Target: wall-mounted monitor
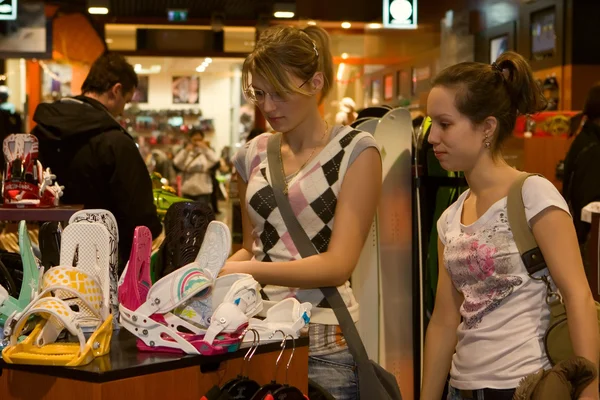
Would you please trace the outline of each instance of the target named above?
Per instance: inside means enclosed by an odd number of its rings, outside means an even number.
[[[556,53],[557,44],[556,25],[556,7],[552,6],[542,10],[531,13],[531,51],[532,59],[537,60],[541,60],[553,57]]]
[[[43,1],[31,2],[25,2],[21,1],[12,3],[17,5],[17,18],[14,20],[0,20],[0,58],[27,58],[52,59],[52,22],[45,16],[45,7]]]
[[[498,57],[510,49],[509,46],[509,35],[505,34],[498,37],[492,38],[490,41],[490,63],[495,62],[498,58]]]

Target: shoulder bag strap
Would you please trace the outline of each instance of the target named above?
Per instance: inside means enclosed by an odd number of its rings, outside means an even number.
[[[546,264],[542,253],[529,226],[525,211],[525,207],[522,195],[522,190],[525,180],[531,176],[542,176],[538,174],[523,173],[513,184],[509,190],[507,201],[507,212],[508,222],[518,249],[529,275],[532,275],[546,268]]]
[[[285,224],[292,239],[300,254],[305,258],[318,254],[316,249],[294,214],[288,199],[283,192],[285,178],[283,172],[282,162],[280,156],[280,146],[281,134],[277,133],[269,138],[267,146],[267,156],[270,173],[271,183],[277,205]],[[365,370],[373,371],[369,364],[369,359],[365,348],[350,314],[337,288],[335,287],[322,287],[320,289],[328,301],[335,314],[344,336],[349,349],[356,363],[360,366],[363,365]]]

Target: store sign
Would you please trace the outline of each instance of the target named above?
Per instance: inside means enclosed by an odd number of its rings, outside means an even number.
[[[383,0],[383,24],[384,28],[401,29],[417,29],[417,0]]]
[[[168,10],[168,21],[173,22],[186,22],[188,19],[188,10],[186,9],[172,9]]]
[[[17,20],[17,0],[0,0],[0,20]]]

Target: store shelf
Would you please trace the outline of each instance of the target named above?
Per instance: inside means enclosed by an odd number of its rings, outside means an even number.
[[[83,209],[83,205],[66,205],[53,208],[0,208],[0,221],[19,221],[23,220],[28,221],[68,221],[73,214]]]

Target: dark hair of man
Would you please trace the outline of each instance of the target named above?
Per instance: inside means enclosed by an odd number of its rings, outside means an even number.
[[[191,140],[194,136],[198,135],[202,137],[203,140],[205,138],[205,134],[203,130],[199,128],[195,128],[195,127],[189,130],[189,137]]]
[[[138,85],[138,78],[132,65],[128,63],[123,56],[115,53],[104,52],[93,64],[81,88],[83,94],[92,93],[99,95],[103,94],[110,90],[113,86],[119,83],[122,84],[123,94],[132,92]]]

